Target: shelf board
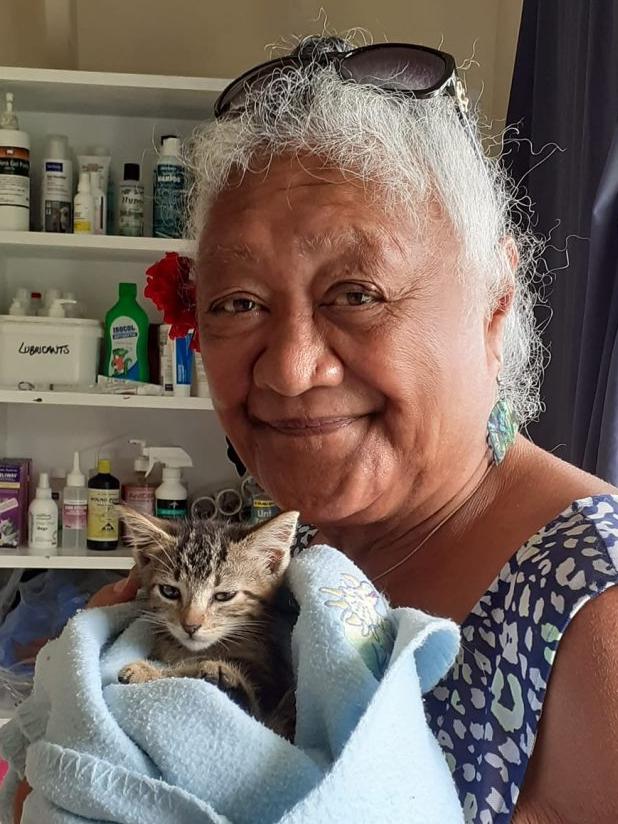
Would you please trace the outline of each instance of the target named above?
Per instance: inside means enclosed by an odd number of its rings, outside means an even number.
[[[230,81],[218,78],[183,77],[12,67],[0,67],[0,91],[12,91],[16,94],[16,110],[26,112],[50,112],[128,116],[202,121],[210,116],[217,96]]]
[[[0,568],[43,569],[123,570],[130,569],[134,564],[131,548],[121,547],[116,550],[107,551],[91,550],[83,548],[69,550],[60,548],[52,551],[32,550],[27,547],[11,548],[0,548]]]
[[[97,394],[84,392],[24,391],[0,388],[0,403],[11,404],[46,405],[80,407],[91,407],[162,410],[213,410],[213,405],[210,398],[161,396]]]
[[[36,232],[0,231],[0,254],[16,257],[59,258],[118,260],[129,262],[151,263],[166,253],[175,251],[188,256],[192,256],[194,245],[191,241],[183,239],[166,239],[146,237],[132,237],[100,235],[82,235]]]

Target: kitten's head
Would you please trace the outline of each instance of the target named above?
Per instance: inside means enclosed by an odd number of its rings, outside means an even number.
[[[287,512],[256,528],[250,529],[189,518],[176,522],[157,519],[120,506],[120,513],[125,522],[144,586],[147,590],[150,618],[164,631],[170,634],[192,652],[200,651],[221,640],[239,638],[257,630],[266,605],[270,602],[281,585],[290,560],[290,552],[299,516],[298,512]]]

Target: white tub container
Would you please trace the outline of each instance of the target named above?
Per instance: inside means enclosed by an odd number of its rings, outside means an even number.
[[[100,342],[103,334],[101,323],[96,320],[63,318],[27,317],[0,315],[0,387],[16,389],[21,381],[45,385],[57,383],[77,385],[95,384],[99,360]]]

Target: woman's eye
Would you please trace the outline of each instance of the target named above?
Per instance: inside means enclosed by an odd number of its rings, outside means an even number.
[[[180,597],[180,593],[179,589],[173,586],[160,584],[159,586],[159,590],[162,596],[167,599],[172,600],[178,600]]]
[[[378,297],[375,293],[360,289],[350,289],[336,295],[332,302],[332,305],[341,306],[361,306],[375,303],[378,301]]]
[[[254,299],[246,297],[230,297],[213,305],[211,311],[216,314],[227,314],[231,315],[240,314],[244,314],[254,312],[261,307]]]
[[[224,592],[226,591],[221,591],[214,594],[214,599],[219,602],[223,602],[231,600],[237,593],[234,591]]]

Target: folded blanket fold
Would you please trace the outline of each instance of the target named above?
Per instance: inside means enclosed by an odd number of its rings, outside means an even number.
[[[294,745],[280,737],[247,714],[214,685],[195,679],[167,679],[129,686],[117,683],[119,668],[150,653],[152,632],[133,604],[78,613],[59,638],[49,643],[38,655],[33,693],[19,708],[15,718],[0,731],[0,752],[12,766],[0,796],[0,816],[8,824],[17,778],[25,774],[33,789],[24,806],[23,824],[81,824],[99,822],[130,824],[323,824],[327,821],[355,824],[459,824],[464,820],[455,787],[440,747],[426,724],[422,698],[452,666],[460,642],[454,624],[411,609],[392,609],[348,558],[328,546],[313,547],[291,561],[287,582],[301,609],[292,633],[292,657],[297,680],[297,725]]]

